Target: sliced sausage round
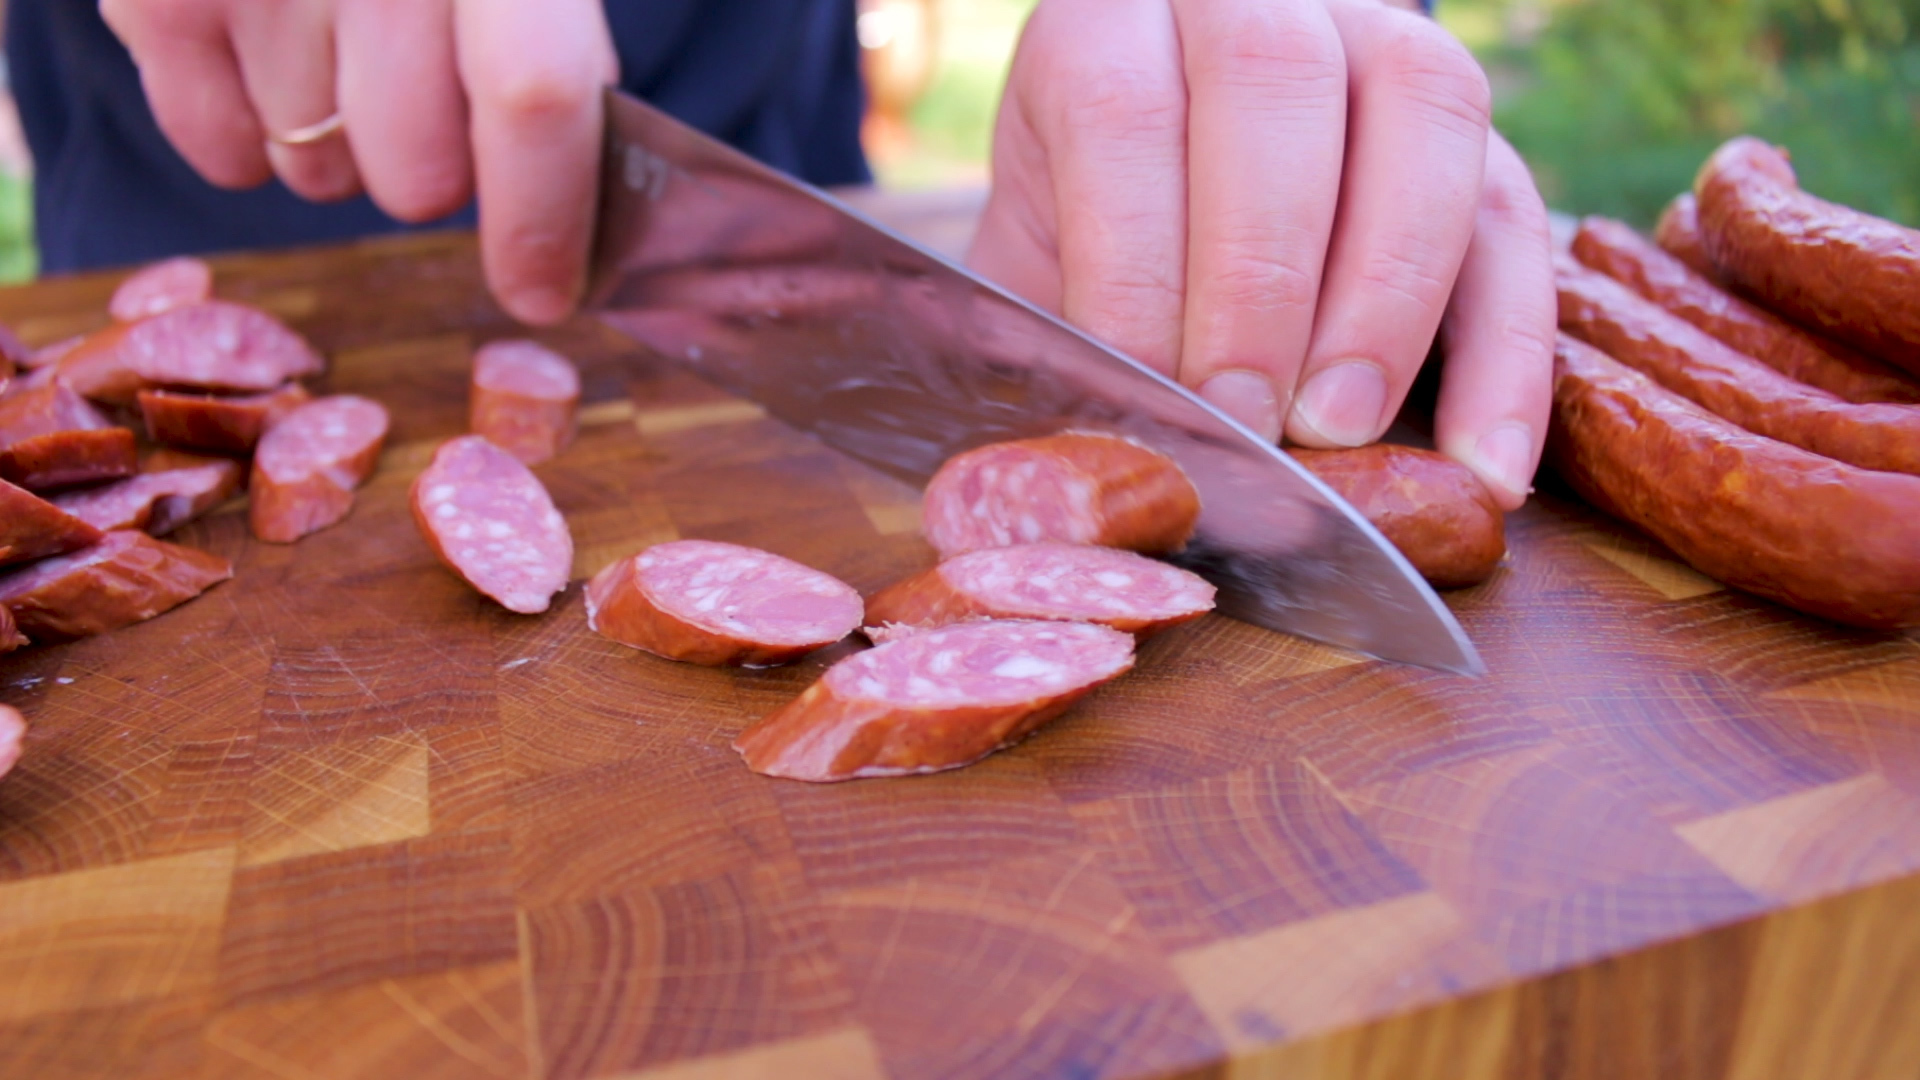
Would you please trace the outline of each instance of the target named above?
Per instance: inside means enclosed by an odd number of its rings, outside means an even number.
[[[4,481],[0,481],[0,565],[69,552],[97,542],[103,537],[100,530],[76,518],[36,495]]]
[[[91,334],[59,359],[60,378],[88,397],[117,404],[132,404],[139,390],[148,387],[185,387],[224,392],[260,392],[273,390],[288,381],[321,372],[323,359],[302,337],[266,312],[234,302],[212,300],[173,308],[134,322],[116,324]]]
[[[19,628],[37,641],[60,641],[108,632],[148,619],[179,605],[232,576],[232,565],[218,556],[158,540],[135,530],[109,532],[101,541],[84,549],[38,562],[0,577],[0,603],[10,608]]]
[[[531,340],[505,340],[487,343],[475,354],[470,395],[470,431],[488,439],[531,466],[556,456],[575,437],[577,408],[581,390],[578,372],[568,359]]]
[[[571,573],[573,545],[566,523],[538,478],[517,458],[479,436],[468,435],[443,442],[411,488],[411,507],[417,526],[440,560],[476,589],[512,611],[529,614],[548,610],[552,596],[565,588]]]
[[[1025,736],[1097,686],[1130,670],[1134,659],[1133,636],[1091,623],[992,620],[966,623],[915,633],[840,661],[796,699],[741,734],[733,744],[756,773],[820,782],[930,772],[964,766]]]
[[[774,554],[736,544],[699,540],[679,540],[656,545],[604,567],[587,586],[586,603],[589,627],[611,639],[671,659],[707,665],[766,666],[788,662],[842,639],[860,625],[864,609],[859,593],[835,577]]]
[[[340,521],[352,508],[354,489],[373,472],[388,429],[388,412],[376,402],[350,394],[319,398],[292,411],[261,439],[254,459],[250,483],[250,526],[256,538],[272,542],[291,542]]]
[[[197,466],[144,472],[136,476],[99,487],[60,495],[52,500],[55,506],[103,531],[118,529],[143,529],[151,535],[162,536],[221,505],[240,491],[243,474],[239,461],[211,459]]]
[[[867,602],[868,624],[928,627],[981,618],[1061,620],[1099,623],[1143,638],[1169,626],[1195,619],[1214,607],[1215,587],[1191,572],[1128,551],[1091,546],[1046,542],[977,551],[949,559],[931,569],[883,589]]]
[[[198,258],[184,256],[167,259],[144,267],[123,280],[109,300],[109,313],[116,321],[131,322],[175,308],[206,301],[212,296],[213,273],[210,266]]]
[[[289,383],[271,391],[250,395],[222,395],[143,388],[138,394],[138,402],[148,435],[156,442],[223,453],[250,454],[264,433],[293,410],[311,400],[311,394],[298,383]]]
[[[1183,547],[1195,527],[1200,509],[1198,493],[1178,465],[1160,453],[1118,436],[1094,433],[1067,434],[986,445],[947,460],[929,482],[922,500],[925,536],[944,557],[981,549],[1047,540],[1118,547],[1148,553],[1170,552]]]

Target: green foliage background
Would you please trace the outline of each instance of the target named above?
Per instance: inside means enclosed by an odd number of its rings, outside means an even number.
[[[1736,133],[1751,132],[1789,148],[1804,186],[1818,194],[1914,225],[1920,218],[1920,0],[1532,0],[1440,0],[1440,13],[1479,53],[1496,81],[1496,123],[1529,161],[1550,204],[1569,212],[1610,214],[1647,226],[1673,194],[1686,188],[1703,157],[1719,142]]]

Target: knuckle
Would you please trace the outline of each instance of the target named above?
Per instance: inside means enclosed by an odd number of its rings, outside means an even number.
[[[1471,129],[1486,129],[1491,123],[1492,93],[1486,74],[1470,53],[1451,35],[1421,18],[1402,20],[1382,44],[1379,59],[1383,78],[1401,95],[1433,113]]]
[[[1402,237],[1390,242],[1377,245],[1367,252],[1356,272],[1360,283],[1370,292],[1385,291],[1403,296],[1420,305],[1431,306],[1440,304],[1450,292],[1452,273],[1458,261],[1447,259],[1430,245],[1412,237]]]
[[[535,127],[574,116],[587,107],[599,92],[599,83],[591,71],[583,69],[571,71],[554,68],[532,68],[508,73],[475,89],[482,107],[493,112],[511,125]]]
[[[1545,235],[1549,230],[1548,210],[1528,171],[1516,161],[1513,169],[1489,169],[1483,187],[1480,212],[1481,218],[1490,224]]]
[[[1292,97],[1331,97],[1345,94],[1347,71],[1345,54],[1337,35],[1327,28],[1311,23],[1284,5],[1240,5],[1244,10],[1216,25],[1200,42],[1190,63],[1199,77],[1227,86],[1258,90],[1284,90]]]
[[[1208,286],[1218,304],[1224,308],[1271,311],[1310,308],[1317,302],[1320,282],[1316,274],[1269,255],[1242,252],[1227,255],[1210,275]]]
[[[1181,91],[1163,78],[1138,69],[1108,66],[1074,71],[1062,84],[1061,116],[1070,131],[1078,127],[1108,133],[1159,133],[1177,129],[1185,121]]]

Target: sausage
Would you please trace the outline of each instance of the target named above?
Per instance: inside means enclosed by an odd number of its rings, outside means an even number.
[[[213,274],[210,266],[198,258],[183,256],[163,260],[136,271],[118,285],[109,302],[109,315],[119,322],[131,322],[175,308],[208,301],[212,294]]]
[[[833,576],[771,553],[740,545],[700,540],[681,540],[658,544],[609,565],[593,577],[585,592],[589,628],[611,639],[669,659],[713,666],[768,666],[787,663],[842,639],[861,624],[864,608],[859,593]]]
[[[911,634],[839,661],[793,701],[747,729],[732,743],[755,773],[817,782],[932,772],[964,766],[1021,739],[1094,688],[1128,671],[1134,662],[1133,636],[1091,623],[989,620],[960,624]]]
[[[374,471],[388,428],[388,415],[382,405],[352,394],[319,398],[293,410],[260,440],[251,471],[249,521],[254,536],[263,541],[287,543],[336,523],[351,511],[354,490]]]
[[[16,709],[10,706],[0,705],[0,777],[4,777],[17,763],[22,753],[22,746],[27,727],[24,716]]]
[[[262,392],[276,389],[288,381],[320,372],[324,362],[304,339],[266,312],[238,303],[213,300],[170,309],[131,323],[118,323],[89,335],[58,362],[59,377],[86,396],[114,404],[133,404],[140,389],[150,387],[183,387],[226,392]]]
[[[1599,351],[1562,334],[1556,350],[1554,411],[1548,448],[1555,467],[1579,493],[1603,509],[1642,528],[1695,568],[1718,580],[1810,614],[1855,626],[1890,629],[1920,625],[1920,547],[1912,525],[1920,516],[1920,477],[1858,469],[1743,430],[1658,385]]]
[[[10,652],[30,644],[29,639],[19,632],[10,610],[0,604],[0,653]]]
[[[1097,623],[1144,638],[1168,627],[1198,618],[1214,607],[1215,587],[1189,571],[1119,549],[1045,542],[982,550],[953,557],[928,570],[881,590],[867,602],[867,624],[889,628],[869,635],[882,637],[900,627],[932,627],[979,618],[1080,621]]]
[[[1920,407],[1890,404],[1853,404],[1791,379],[1729,347],[1607,277],[1573,264],[1556,267],[1560,327],[1729,421],[1754,432],[1863,468],[1920,474]]]
[[[1733,284],[1785,316],[1859,348],[1916,376],[1920,369],[1920,231],[1803,193],[1785,153],[1753,137],[1738,137],[1719,147],[1704,165],[1694,181],[1703,245],[1712,261]]]
[[[531,340],[502,340],[483,345],[474,358],[470,396],[470,431],[504,448],[528,466],[549,460],[572,442],[577,430],[576,414],[581,391],[578,373],[571,361]]]
[[[1584,265],[1609,276],[1729,346],[1797,380],[1854,403],[1920,403],[1920,384],[1905,378],[1892,369],[1845,346],[1822,339],[1725,291],[1621,222],[1591,216],[1583,220],[1572,244],[1573,255]]]
[[[15,359],[16,366],[22,370],[35,371],[55,366],[70,352],[86,340],[86,335],[76,335],[28,351]]]
[[[312,397],[300,383],[289,382],[274,390],[252,395],[217,395],[153,389],[140,389],[137,398],[147,433],[156,442],[222,453],[250,454],[266,430]]]
[[[1192,534],[1200,511],[1199,495],[1181,469],[1164,455],[1121,437],[1095,433],[1072,433],[992,444],[962,453],[944,463],[927,485],[923,499],[924,531],[943,558],[981,549],[1047,540],[1124,548],[1150,554],[1180,550]]]
[[[116,630],[168,611],[232,576],[232,565],[218,556],[158,540],[136,530],[117,530],[87,548],[43,560],[0,577],[0,602],[10,609],[21,630],[39,642],[68,640]]]
[[[515,457],[477,435],[451,439],[437,448],[427,468],[413,482],[410,501],[415,523],[441,561],[476,589],[512,611],[529,614],[547,611],[553,595],[567,587],[574,549],[567,525],[540,481]]]
[[[1684,192],[1673,199],[1663,210],[1656,224],[1654,238],[1657,245],[1699,276],[1717,285],[1725,285],[1722,276],[1707,254],[1700,237],[1697,202],[1691,192]]]
[[[99,529],[74,517],[40,497],[12,484],[0,480],[0,566],[76,550],[99,541],[103,535]]]
[[[0,399],[0,478],[37,491],[131,475],[137,466],[137,450],[132,431],[117,427],[70,388],[55,381]]]
[[[1503,513],[1489,491],[1468,468],[1436,452],[1389,444],[1376,444],[1353,449],[1331,450],[1288,449],[1288,453],[1356,508],[1436,588],[1453,588],[1479,584],[1489,578],[1506,553]]]
[[[210,459],[197,466],[150,471],[103,486],[57,496],[52,501],[60,509],[104,532],[119,529],[145,529],[150,535],[161,536],[225,503],[240,491],[243,472],[240,462]]]

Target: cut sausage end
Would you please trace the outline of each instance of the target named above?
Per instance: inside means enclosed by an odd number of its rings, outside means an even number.
[[[489,343],[475,354],[470,397],[470,430],[507,450],[528,465],[549,460],[570,444],[576,433],[580,383],[577,371],[569,360],[531,340],[508,340]]]
[[[352,508],[354,490],[374,471],[388,428],[388,412],[376,402],[350,394],[317,399],[293,410],[261,438],[251,471],[249,519],[252,532],[259,540],[287,543],[339,522]]]
[[[110,531],[100,542],[68,554],[45,559],[0,578],[0,603],[9,607],[20,629],[36,640],[63,641],[107,632],[149,619],[191,599],[233,574],[231,564],[218,556],[157,540],[135,530]]]

